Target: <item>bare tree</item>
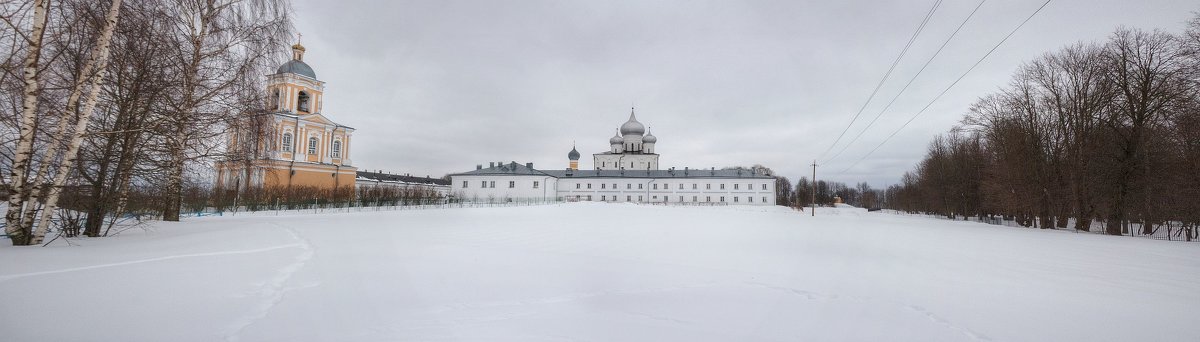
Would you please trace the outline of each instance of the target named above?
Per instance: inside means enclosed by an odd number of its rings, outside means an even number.
[[[168,103],[170,110],[156,119],[162,124],[156,131],[156,140],[161,148],[166,179],[163,220],[179,221],[187,168],[189,163],[212,157],[222,150],[219,145],[225,133],[223,125],[231,115],[239,115],[247,111],[238,100],[239,89],[244,89],[243,82],[254,79],[245,76],[261,77],[266,62],[279,55],[283,42],[290,34],[289,10],[287,2],[280,0],[176,0],[163,8],[174,21],[162,29],[175,41],[171,55],[178,63],[170,68],[179,78],[177,96]]]
[[[1174,36],[1160,31],[1149,32],[1123,29],[1116,32],[1110,40],[1104,52],[1107,62],[1112,63],[1107,74],[1117,95],[1113,99],[1113,105],[1104,121],[1113,138],[1116,150],[1111,156],[1115,171],[1111,178],[1112,187],[1107,191],[1110,198],[1106,232],[1115,235],[1122,234],[1122,226],[1128,218],[1129,206],[1142,201],[1148,194],[1138,190],[1138,183],[1144,180],[1149,167],[1150,160],[1147,149],[1153,126],[1160,123],[1174,106],[1178,106],[1183,98],[1185,53]]]
[[[26,56],[23,63],[23,73],[22,108],[19,118],[19,135],[14,152],[9,181],[8,209],[6,215],[6,233],[15,245],[25,245],[30,242],[31,228],[23,224],[23,211],[29,190],[27,179],[33,152],[36,124],[36,119],[38,112],[40,63],[44,35],[48,18],[48,0],[34,0],[30,32],[24,39],[27,44]]]
[[[90,89],[82,110],[78,110],[75,120],[76,124],[70,135],[71,139],[63,148],[63,159],[57,168],[53,184],[45,201],[45,208],[31,240],[31,244],[41,244],[42,240],[48,231],[50,220],[57,207],[57,203],[67,179],[68,174],[75,163],[80,146],[96,105],[100,91],[100,83],[104,76],[109,58],[111,37],[115,29],[121,6],[121,0],[113,0],[104,21],[103,28],[95,44],[95,51],[84,67],[80,78],[88,76],[87,85]],[[73,91],[68,104],[68,110],[77,109],[79,93],[83,89],[78,89]],[[50,151],[47,155],[56,154]]]

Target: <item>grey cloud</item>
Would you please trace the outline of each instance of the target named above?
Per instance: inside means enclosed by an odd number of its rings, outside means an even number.
[[[501,160],[530,161],[542,168],[565,168],[572,141],[576,141],[585,167],[591,166],[587,154],[607,150],[607,140],[627,117],[630,104],[637,104],[640,119],[658,136],[663,165],[701,167],[764,164],[793,179],[809,174],[808,164],[830,145],[860,106],[933,1],[742,1],[309,1],[296,2],[297,27],[303,34],[307,60],[328,85],[325,114],[357,129],[353,161],[361,168],[434,175],[470,170],[475,164]],[[912,125],[858,166],[839,174],[913,114],[1038,5],[1035,1],[989,1],[964,31],[863,138],[819,170],[819,177],[847,182],[868,181],[877,186],[895,182],[919,160],[929,139],[953,126],[973,100],[1003,85],[1017,66],[1041,54],[1078,41],[1101,41],[1118,26],[1177,30],[1198,6],[1190,1],[1056,1]],[[915,71],[977,2],[946,2],[860,121],[869,120]],[[846,134],[853,136],[866,122],[860,122]]]

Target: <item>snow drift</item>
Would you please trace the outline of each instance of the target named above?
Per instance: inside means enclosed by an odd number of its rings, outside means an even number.
[[[201,218],[179,223],[157,223],[150,229],[113,238],[76,240],[83,245],[36,248],[0,247],[0,291],[8,295],[0,309],[0,327],[9,341],[309,341],[456,340],[710,341],[755,340],[1068,341],[1193,340],[1200,335],[1200,247],[1194,244],[1023,229],[876,213],[854,208],[821,208],[816,217],[778,207],[669,207],[622,204],[580,203],[555,206]]]

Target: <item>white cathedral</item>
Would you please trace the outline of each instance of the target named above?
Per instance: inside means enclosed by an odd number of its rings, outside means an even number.
[[[501,202],[558,201],[583,201],[690,204],[775,205],[775,181],[773,176],[746,169],[718,170],[714,168],[702,169],[682,168],[659,169],[659,155],[655,153],[656,137],[649,133],[631,110],[629,120],[620,126],[617,134],[609,140],[610,150],[593,154],[594,168],[580,171],[578,164],[580,153],[573,147],[568,154],[568,168],[555,170],[537,170],[531,163],[521,164],[514,162],[490,162],[486,168],[480,163],[474,170],[451,175],[451,193],[456,197],[469,201]]]

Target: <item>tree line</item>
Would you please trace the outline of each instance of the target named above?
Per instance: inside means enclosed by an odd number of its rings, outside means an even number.
[[[5,26],[0,32],[0,140],[0,175],[6,200],[5,233],[14,245],[40,244],[52,225],[79,220],[85,236],[98,236],[120,215],[143,213],[177,221],[187,201],[209,192],[212,160],[230,158],[241,149],[227,145],[227,132],[245,121],[242,117],[265,111],[263,77],[281,60],[292,34],[289,2],[281,0],[142,0],[138,1],[36,0],[0,2],[0,18]],[[80,216],[55,216],[65,204]]]
[[[1046,54],[1020,66],[1006,86],[977,100],[954,129],[933,139],[923,160],[902,178],[901,183],[887,188],[885,201],[890,208],[955,217],[1005,217],[1029,227],[1098,230],[1118,236],[1134,228],[1147,235],[1163,223],[1195,228],[1200,219],[1200,14],[1195,15],[1181,34],[1158,30],[1118,29],[1104,42],[1081,42]]]

